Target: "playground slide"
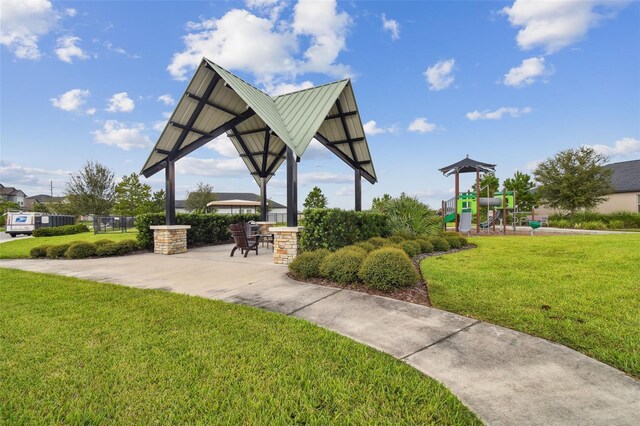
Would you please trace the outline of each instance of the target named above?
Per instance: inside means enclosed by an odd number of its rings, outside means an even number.
[[[445,216],[445,223],[453,222],[455,220],[455,216],[456,216],[455,212],[451,212]]]
[[[470,212],[463,212],[460,217],[459,230],[460,232],[467,233],[467,234],[470,232],[472,219],[472,213]]]
[[[497,223],[502,217],[502,210],[498,210],[495,216],[495,220],[493,216],[489,216],[488,220],[484,222],[480,223],[480,228],[485,229],[491,227],[494,223],[494,219]]]

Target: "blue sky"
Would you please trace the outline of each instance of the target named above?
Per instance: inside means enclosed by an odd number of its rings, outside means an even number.
[[[167,118],[203,55],[272,94],[351,77],[380,183],[373,186],[363,182],[363,205],[366,209],[374,196],[407,192],[434,206],[452,195],[453,179],[444,177],[436,170],[468,155],[481,161],[495,163],[501,180],[519,170],[529,172],[538,162],[564,149],[590,144],[616,162],[640,158],[640,2],[580,1],[518,1],[513,2],[355,1],[350,2],[265,0],[198,2],[181,1],[53,2],[46,0],[3,0],[0,4],[0,160],[0,181],[6,186],[17,186],[30,195],[47,192],[52,180],[55,194],[61,193],[69,173],[76,171],[88,160],[100,161],[120,176],[139,171]],[[227,140],[218,140],[177,163],[177,188],[180,199],[200,181],[212,184],[217,191],[259,191]],[[321,186],[331,206],[353,208],[353,174],[350,168],[327,151],[312,146],[299,164],[300,204],[313,185]],[[285,167],[281,167],[269,186],[269,196],[281,202],[285,201]],[[161,173],[147,180],[154,188],[162,188],[164,178]],[[471,186],[473,178],[465,175],[461,186]]]

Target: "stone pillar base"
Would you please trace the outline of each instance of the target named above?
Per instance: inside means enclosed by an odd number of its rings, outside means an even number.
[[[187,230],[192,227],[189,225],[159,225],[150,227],[154,232],[154,253],[168,255],[183,253],[187,252]]]
[[[257,221],[259,222],[254,222],[258,225],[260,225],[260,231],[259,231],[261,235],[271,235],[270,228],[275,226],[277,222],[267,222]]]
[[[300,226],[298,227],[269,227],[270,232],[274,234],[274,251],[273,260],[275,264],[283,264],[287,265],[292,262],[295,257],[299,254],[300,250],[299,242],[300,231],[304,228]]]

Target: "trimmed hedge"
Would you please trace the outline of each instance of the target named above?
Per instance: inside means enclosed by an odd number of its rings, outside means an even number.
[[[64,258],[67,250],[71,245],[72,244],[63,244],[59,245],[52,245],[47,247],[46,252],[46,257],[52,259]]]
[[[78,259],[96,256],[101,257],[123,255],[128,254],[134,251],[139,247],[135,240],[124,240],[116,243],[109,240],[99,240],[100,244],[86,242],[84,241],[75,241],[70,243],[58,245],[44,245],[35,247],[31,249],[30,254],[31,258],[43,258],[45,257],[53,259],[63,258]]]
[[[94,244],[98,247],[103,245],[108,244],[114,243],[114,241],[107,239],[101,239],[94,242],[92,243]]]
[[[451,249],[458,249],[462,247],[462,242],[461,242],[459,237],[457,236],[449,236],[445,238]]]
[[[77,224],[75,225],[69,225],[54,227],[42,227],[34,230],[31,234],[35,237],[43,237],[56,236],[78,234],[78,233],[89,232],[89,228],[85,225],[81,224]]]
[[[297,276],[304,279],[313,278],[318,278],[322,276],[320,272],[320,266],[325,257],[331,253],[325,249],[319,249],[319,250],[302,253],[293,260],[288,266],[289,270]]]
[[[609,213],[585,212],[575,213],[571,215],[554,214],[549,216],[549,225],[553,227],[588,229],[629,229],[640,228],[640,213],[621,211]]]
[[[324,277],[328,278],[337,283],[346,284],[356,283],[358,280],[358,272],[367,255],[365,250],[357,247],[349,246],[332,253],[325,257],[320,266],[320,272]]]
[[[385,244],[387,240],[385,238],[381,237],[373,237],[368,240],[367,241],[375,247],[377,248],[381,248]]]
[[[416,256],[421,253],[421,247],[419,243],[415,241],[404,241],[398,244],[398,246],[411,258]]]
[[[371,252],[364,261],[359,271],[359,278],[364,282],[366,286],[384,291],[415,284],[419,279],[418,274],[413,264],[406,253],[401,249],[390,247],[386,247]]]
[[[367,253],[372,251],[379,247],[377,247],[373,244],[371,242],[365,241],[362,241],[355,243],[354,246],[359,247],[364,249]]]
[[[81,259],[93,256],[96,254],[96,245],[92,243],[86,242],[82,242],[73,244],[67,249],[65,253],[65,257],[69,259]]]
[[[420,238],[416,240],[420,245],[420,249],[421,253],[432,253],[434,250],[433,244],[427,239],[425,238]]]
[[[237,214],[233,215],[211,214],[187,214],[180,213],[176,215],[176,224],[181,225],[191,225],[191,227],[187,232],[187,245],[191,247],[201,245],[213,244],[230,240],[231,236],[228,228],[230,224],[241,222],[255,221],[259,220],[259,215],[251,214]],[[164,225],[166,221],[164,213],[150,213],[137,216],[135,221],[135,225],[138,230],[137,242],[140,248],[150,249],[153,248],[153,232],[149,227],[153,225]]]
[[[333,251],[349,245],[375,237],[384,237],[390,235],[390,230],[387,218],[384,214],[369,212],[357,212],[333,208],[335,209],[308,209],[304,211],[304,227],[300,235],[302,251],[310,251],[325,248]]]
[[[445,238],[439,237],[434,237],[430,239],[430,241],[433,245],[434,251],[447,251],[451,248],[448,242]]]
[[[45,258],[47,255],[47,249],[51,246],[49,245],[44,245],[40,246],[34,247],[30,250],[30,257],[33,258]]]

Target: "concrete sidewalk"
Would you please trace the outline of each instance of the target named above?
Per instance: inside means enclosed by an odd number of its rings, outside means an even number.
[[[228,258],[231,246],[219,246],[191,250],[185,254],[170,256],[148,254],[100,259],[74,260],[2,260],[0,267],[58,274],[149,289],[160,289],[250,305],[305,319],[388,353],[443,383],[488,425],[577,425],[637,425],[640,411],[640,383],[615,369],[563,346],[521,333],[436,309],[362,293],[296,282],[285,277],[286,267],[271,263],[271,252],[263,249],[258,256]]]

